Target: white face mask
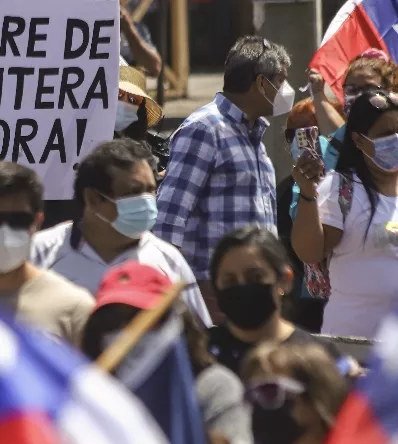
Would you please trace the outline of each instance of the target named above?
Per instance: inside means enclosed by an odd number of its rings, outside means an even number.
[[[119,100],[117,106],[117,110],[115,126],[115,130],[119,132],[124,130],[134,122],[138,121],[138,117],[137,113],[138,109],[138,106],[125,102]]]
[[[0,273],[6,274],[16,269],[24,263],[29,258],[31,239],[31,234],[25,230],[15,230],[4,224],[0,226]]]
[[[266,79],[272,86],[277,92],[273,103],[267,98],[265,94],[264,95],[267,101],[273,105],[273,116],[279,116],[290,112],[294,104],[295,95],[295,91],[288,82],[287,80],[284,81],[279,89],[279,90],[267,79]]]

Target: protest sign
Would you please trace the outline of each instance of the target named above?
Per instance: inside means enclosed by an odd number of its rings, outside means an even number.
[[[0,33],[0,160],[14,161],[32,168],[40,175],[45,187],[45,199],[71,199],[75,172],[81,158],[103,141],[113,138],[117,102],[119,55],[119,0],[1,0]]]

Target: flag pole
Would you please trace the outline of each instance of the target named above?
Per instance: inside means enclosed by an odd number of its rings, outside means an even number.
[[[322,0],[313,0],[314,10],[315,23],[314,32],[314,37],[315,51],[318,50],[321,45],[321,44],[323,37],[323,11]]]
[[[121,332],[114,341],[98,358],[96,362],[99,367],[110,373],[126,356],[131,349],[139,342],[143,335],[157,323],[171,306],[178,297],[186,285],[183,281],[175,284],[166,291],[160,303],[153,309],[141,311]]]

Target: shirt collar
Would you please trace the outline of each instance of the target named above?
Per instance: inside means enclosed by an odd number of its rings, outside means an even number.
[[[228,99],[219,91],[216,96],[214,101],[218,108],[221,114],[238,123],[243,123],[247,125],[248,121],[247,115],[239,108]],[[260,127],[263,130],[267,129],[270,125],[269,121],[265,117],[261,117],[256,120],[255,125]]]
[[[96,262],[110,266],[111,265],[117,264],[125,260],[133,251],[137,251],[150,241],[150,233],[148,232],[143,233],[138,243],[122,252],[119,256],[109,263],[105,263],[101,257],[97,253],[85,240],[78,226],[75,226],[75,233],[79,233],[79,239],[77,247],[75,251],[81,254],[93,262]],[[71,229],[68,236],[67,242],[70,246],[71,239],[73,226],[71,223]]]

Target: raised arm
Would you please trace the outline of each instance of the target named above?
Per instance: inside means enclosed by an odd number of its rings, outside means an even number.
[[[335,108],[329,101],[324,91],[324,87],[325,83],[323,77],[316,70],[310,70],[309,75],[309,81],[312,87],[316,116],[320,133],[326,136],[329,135],[345,124],[344,120]]]
[[[120,13],[120,23],[121,31],[124,35],[127,41],[131,51],[137,64],[144,67],[149,75],[157,77],[161,71],[162,63],[162,59],[154,46],[147,43],[135,26],[131,21],[129,14],[125,8],[121,6]]]
[[[292,174],[294,179],[299,186],[301,191],[298,203],[296,216],[293,224],[292,235],[292,246],[300,260],[305,263],[317,263],[323,260],[339,243],[342,237],[344,225],[343,218],[338,201],[338,185],[332,176],[328,176],[319,188],[319,197],[317,189],[321,168],[317,161],[310,159],[300,158]]]

